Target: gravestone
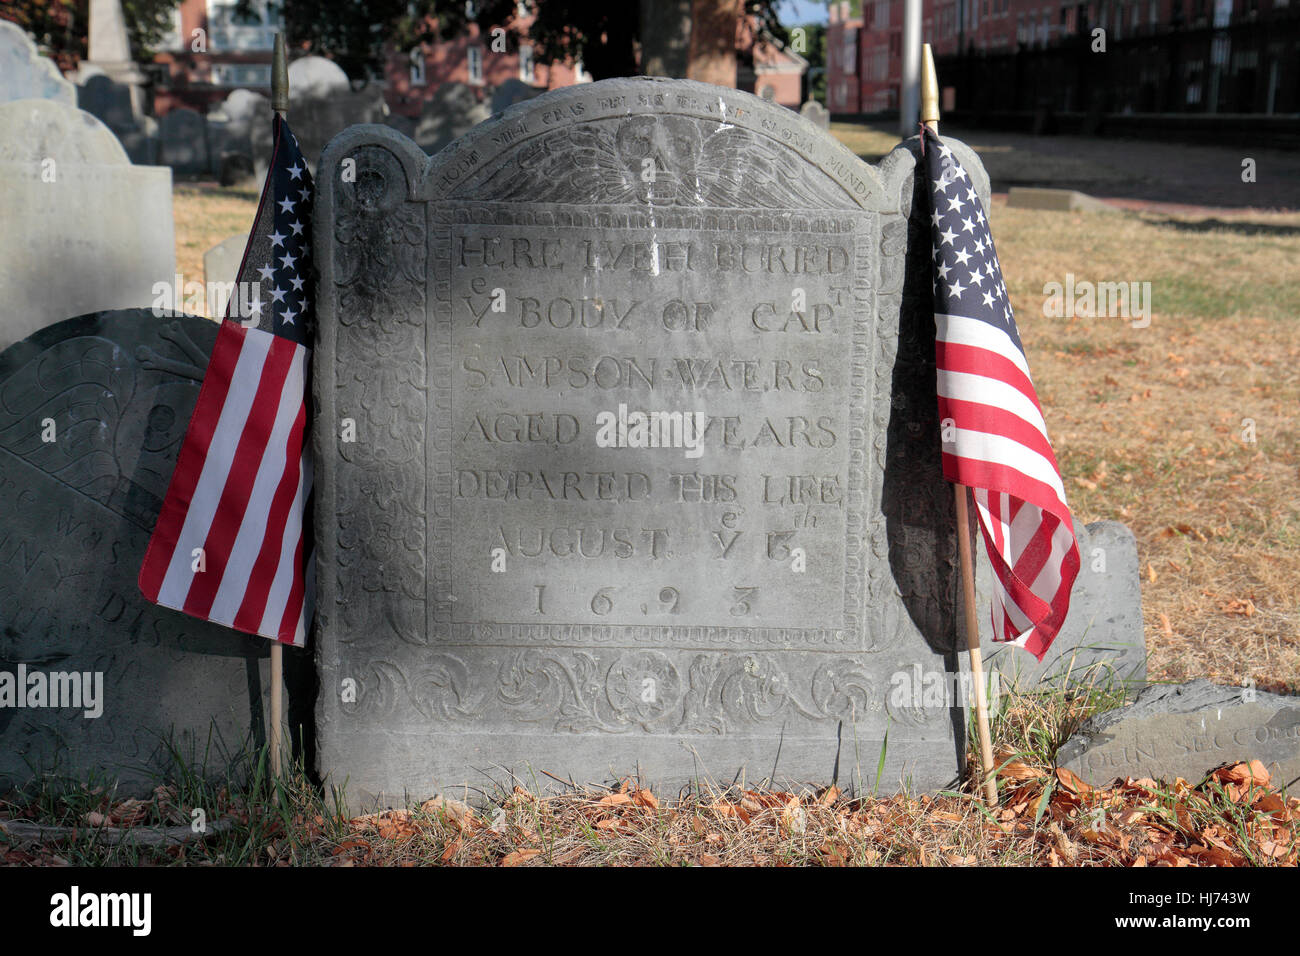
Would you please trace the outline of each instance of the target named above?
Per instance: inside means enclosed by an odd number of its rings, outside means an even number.
[[[952,495],[941,475],[935,384],[928,196],[914,179],[915,139],[872,168],[785,109],[738,91],[683,80],[624,79],[560,89],[508,109],[432,157],[388,127],[352,127],[333,141],[321,160],[313,242],[320,266],[318,346],[314,354],[320,770],[360,805],[391,802],[494,779],[599,781],[638,770],[648,784],[672,788],[690,780],[796,782],[928,789],[955,779],[965,750],[962,702],[891,697],[895,676],[937,672],[954,683],[958,669]],[[702,454],[679,447],[610,447],[597,441],[596,416],[652,411],[702,414]],[[989,182],[971,150],[948,140],[986,202]]]
[[[41,55],[36,45],[22,28],[7,20],[0,19],[0,102],[30,99],[45,99],[58,101],[73,107],[77,102],[76,90],[73,84],[63,77],[56,64],[51,60]]]
[[[1132,704],[1091,718],[1058,752],[1057,763],[1098,787],[1117,779],[1146,777],[1171,782],[1179,776],[1195,785],[1212,770],[1223,764],[1259,759],[1269,772],[1273,786],[1295,787],[1300,781],[1300,698],[1277,695],[1250,688],[1220,686],[1203,679],[1177,685],[1154,685],[1141,692]]]
[[[820,103],[814,100],[809,100],[803,104],[800,110],[801,115],[822,130],[829,130],[830,124],[830,114]]]
[[[238,89],[232,91],[216,110],[206,116],[211,154],[222,185],[231,186],[255,179],[254,150],[252,132],[255,125],[269,126],[271,114],[270,101],[266,96],[246,89]]]
[[[543,91],[522,81],[515,77],[510,77],[493,89],[491,97],[491,114],[499,113],[516,104],[536,97]]]
[[[223,757],[239,752],[251,734],[261,738],[264,642],[148,603],[135,582],[217,332],[217,324],[190,316],[159,320],[147,309],[88,314],[52,325],[0,352],[0,498],[7,503],[0,515],[0,792],[46,773],[67,774],[84,781],[92,771],[119,780],[127,792],[148,792],[169,762],[162,743],[169,740],[186,759],[210,753],[208,770],[224,772]],[[89,675],[78,683],[96,696],[92,707],[64,706],[71,698],[46,696],[44,707],[32,707],[39,684],[72,686],[71,674]]]
[[[293,60],[288,67],[289,88],[295,98],[299,96],[310,98],[326,98],[335,94],[349,92],[351,88],[346,72],[334,62],[324,57],[311,55]]]
[[[1069,615],[1041,663],[1025,650],[1003,643],[993,643],[990,608],[992,571],[983,542],[979,543],[976,570],[977,599],[981,641],[986,662],[999,670],[1003,690],[1018,686],[1023,690],[1031,690],[1040,683],[1090,684],[1099,688],[1123,689],[1132,696],[1145,684],[1146,654],[1141,603],[1139,565],[1135,536],[1125,525],[1114,521],[1098,522],[1085,526],[1076,520],[1074,528],[1081,558],[1080,570],[1072,590]]]
[[[458,82],[442,83],[430,99],[426,101],[410,135],[426,153],[434,154],[488,118],[492,111],[487,104],[481,102],[473,88]]]
[[[171,167],[174,172],[184,175],[201,175],[212,171],[212,162],[208,147],[207,122],[203,116],[194,110],[183,108],[172,108],[159,120],[159,160],[161,164]]]
[[[239,234],[229,237],[206,251],[203,258],[204,268],[204,280],[209,300],[208,310],[211,318],[223,318],[233,291],[248,240],[247,235]]]
[[[356,92],[346,89],[324,95],[303,95],[293,87],[291,67],[291,106],[288,118],[290,126],[309,165],[313,171],[323,149],[332,138],[350,125],[382,122],[388,113],[381,88],[373,83]],[[269,112],[259,111],[252,114],[249,127],[257,180],[263,182],[273,147],[273,130]]]
[[[0,230],[0,349],[46,325],[88,311],[151,305],[155,300],[154,283],[173,281],[175,265],[170,169],[131,165],[119,141],[110,130],[88,113],[50,100],[27,100],[0,104],[0,221],[10,226]]]
[[[132,99],[133,87],[129,84],[118,82],[89,64],[83,64],[83,73],[87,74],[77,87],[77,106],[97,117],[118,137],[132,162],[139,164],[152,164],[157,161],[158,139],[158,124],[155,118],[136,114]]]

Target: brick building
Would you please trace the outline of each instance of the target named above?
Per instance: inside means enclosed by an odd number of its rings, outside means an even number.
[[[942,81],[967,80],[956,87],[959,106],[983,98],[991,109],[1031,109],[1045,105],[1064,112],[1100,109],[1116,112],[1296,112],[1300,104],[1300,0],[1091,0],[1083,3],[1054,0],[922,0],[922,38],[933,45]],[[839,0],[829,6],[827,88],[832,113],[873,113],[898,109],[902,67],[903,0]],[[1092,53],[1092,30],[1105,29],[1108,57]]]

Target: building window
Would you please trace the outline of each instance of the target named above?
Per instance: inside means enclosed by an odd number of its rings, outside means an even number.
[[[410,51],[409,57],[410,77],[410,85],[415,86],[426,86],[426,62],[424,54],[421,48],[417,47]]]
[[[243,87],[266,88],[271,85],[271,66],[267,64],[211,64],[211,81],[215,86],[227,88],[239,88]]]
[[[523,82],[530,84],[535,83],[535,75],[533,53],[533,48],[529,45],[521,45],[519,48],[519,79]]]
[[[273,49],[275,32],[283,27],[283,19],[277,4],[260,0],[251,0],[244,9],[240,8],[239,0],[207,0],[206,5],[209,49],[214,52],[260,51]]]
[[[575,62],[574,69],[574,75],[575,83],[589,83],[593,81],[593,77],[586,71],[582,60],[580,59]]]
[[[525,0],[520,0],[516,4],[516,16],[520,18],[525,18],[529,16],[530,12],[528,4]]]
[[[480,85],[484,82],[483,75],[483,52],[480,46],[472,46],[467,49],[467,70],[469,84]]]

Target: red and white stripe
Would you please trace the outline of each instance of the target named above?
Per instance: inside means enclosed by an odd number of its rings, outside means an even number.
[[[227,320],[222,323],[190,425],[138,579],[143,594],[155,603],[246,632],[302,647],[306,641],[305,608],[310,607],[311,561],[304,562],[304,514],[312,483],[310,448],[303,442],[306,434],[305,379],[311,350],[285,337]]]
[[[945,478],[972,488],[979,522],[994,572],[993,619],[995,640],[1018,643],[1041,659],[1067,615],[1071,588],[1079,570],[1080,560],[1064,489],[1023,353],[1009,335],[987,322],[961,316],[937,314],[936,322],[939,410],[944,425],[943,462]]]

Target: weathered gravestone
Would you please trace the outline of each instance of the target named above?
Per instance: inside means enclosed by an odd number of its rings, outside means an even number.
[[[740,92],[682,80],[614,80],[558,90],[509,109],[432,158],[388,127],[350,128],[322,156],[314,244],[321,266],[319,347],[315,349],[320,769],[360,803],[395,801],[511,773],[544,785],[543,771],[584,783],[638,770],[647,782],[672,787],[691,779],[805,781],[934,787],[954,778],[965,746],[961,708],[888,701],[894,674],[957,672],[952,494],[941,478],[930,292],[928,196],[913,178],[915,140],[873,168],[784,109]],[[596,439],[598,414],[702,413],[702,454],[679,447],[606,447]],[[949,139],[982,197],[989,185],[973,152]]]
[[[510,77],[494,88],[491,95],[491,110],[493,114],[501,112],[513,105],[539,96],[543,90],[531,85],[527,84],[515,77]]]
[[[25,31],[12,22],[0,18],[0,102],[30,99],[45,99],[58,101],[72,107],[78,102],[74,84],[63,77],[55,63],[49,59],[40,55],[38,48]]]
[[[134,90],[130,84],[119,82],[101,71],[86,76],[77,86],[77,104],[79,108],[94,115],[116,135],[134,164],[154,164],[157,160],[159,123],[153,117],[137,114],[133,100]],[[83,62],[82,72],[87,73],[97,68]]]
[[[1076,521],[1074,526],[1082,563],[1072,591],[1069,615],[1041,663],[1024,650],[1005,643],[993,643],[990,613],[992,570],[984,544],[979,544],[976,574],[980,632],[986,662],[999,671],[1001,689],[1032,690],[1038,683],[1074,683],[1136,694],[1145,683],[1146,659],[1136,541],[1130,529],[1117,521],[1096,522],[1086,526]]]
[[[288,120],[310,169],[314,171],[316,162],[325,146],[333,137],[350,125],[382,122],[387,112],[382,90],[377,84],[370,84],[356,93],[348,89],[317,96],[300,95],[293,85],[291,68],[290,88],[293,93]],[[259,112],[252,115],[249,131],[253,152],[255,174],[258,181],[264,180],[273,147],[273,128],[269,113]]]
[[[820,103],[814,100],[804,102],[800,110],[800,114],[815,125],[824,130],[829,130],[830,124],[830,114]]]
[[[1154,685],[1141,692],[1133,704],[1091,718],[1058,752],[1057,763],[1097,786],[1128,777],[1173,780],[1179,776],[1196,785],[1210,771],[1223,764],[1258,759],[1266,766],[1274,786],[1295,787],[1300,781],[1300,698],[1266,693],[1250,688],[1220,686],[1203,679],[1177,685]]]
[[[213,167],[208,145],[208,124],[204,117],[196,111],[186,108],[174,108],[164,115],[159,123],[159,162],[172,168],[174,172],[186,175],[200,175],[211,171]]]
[[[185,760],[208,758],[208,769],[219,774],[252,734],[261,739],[264,642],[147,603],[135,582],[216,335],[217,324],[193,317],[160,319],[143,309],[85,315],[50,326],[0,352],[0,576],[0,791],[50,772],[85,780],[91,772],[118,779],[127,790],[150,790],[152,775],[170,766],[165,744],[173,745]],[[55,693],[75,687],[83,694],[78,705]]]
[[[48,324],[94,310],[152,305],[155,282],[173,282],[175,257],[170,169],[131,165],[116,136],[89,113],[47,99],[0,103],[0,221],[6,228],[0,230],[0,349]]]
[[[424,103],[417,119],[395,115],[388,116],[384,122],[410,137],[427,153],[434,154],[488,118],[492,110],[480,100],[474,89],[461,82],[442,83],[432,97]]]

